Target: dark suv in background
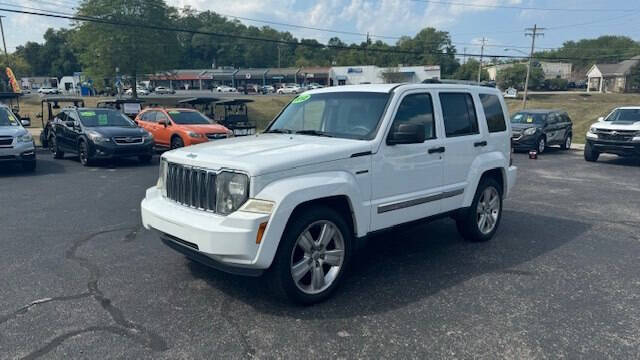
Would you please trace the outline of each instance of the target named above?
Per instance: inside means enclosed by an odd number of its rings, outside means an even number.
[[[572,121],[566,112],[557,110],[527,110],[515,113],[511,118],[512,134],[512,143],[515,150],[535,150],[539,153],[543,153],[548,146],[554,145],[558,145],[565,150],[570,148],[572,140]]]
[[[66,152],[78,154],[81,163],[86,166],[90,165],[94,159],[136,157],[142,162],[148,163],[152,158],[154,145],[153,136],[145,130],[137,126],[134,122],[117,110],[101,108],[70,108],[64,110],[54,118],[52,125],[53,134],[49,136],[48,146],[56,159],[62,158]]]

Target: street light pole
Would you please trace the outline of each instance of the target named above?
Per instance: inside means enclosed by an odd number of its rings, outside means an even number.
[[[482,69],[482,65],[484,52],[484,48],[486,44],[487,40],[487,39],[483,37],[482,40],[481,48],[481,52],[479,66],[478,72],[477,83],[480,84],[481,80]]]
[[[545,28],[538,28],[536,23],[534,26],[535,27],[526,29],[525,36],[531,36],[532,40],[531,51],[529,55],[524,91],[523,99],[523,103],[522,110],[526,109],[527,104],[528,88],[532,64],[532,61],[535,49],[535,40],[537,36],[542,36],[545,34],[540,32]]]

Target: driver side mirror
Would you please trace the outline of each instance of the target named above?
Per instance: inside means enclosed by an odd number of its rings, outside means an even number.
[[[604,121],[604,117],[599,117],[597,121],[599,122],[603,122]]]
[[[31,122],[29,118],[22,118],[21,121],[22,126],[27,127],[29,127],[31,124]]]
[[[399,125],[390,132],[387,141],[387,145],[406,144],[423,143],[425,140],[425,128],[424,124],[419,124],[405,123]]]
[[[76,126],[76,122],[74,121],[65,121],[65,125],[72,128]]]

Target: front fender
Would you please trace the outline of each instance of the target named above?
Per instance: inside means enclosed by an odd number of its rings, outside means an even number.
[[[355,234],[359,236],[366,234],[370,221],[367,210],[362,207],[364,200],[363,195],[353,175],[349,173],[340,171],[332,171],[291,177],[276,181],[266,186],[253,197],[275,202],[275,206],[264,235],[255,262],[262,268],[268,268],[276,253],[281,238],[290,217],[297,206],[309,201],[336,196],[346,196],[352,211]]]
[[[463,207],[467,207],[471,205],[481,178],[485,172],[496,168],[501,170],[501,176],[502,174],[504,196],[507,197],[508,187],[505,170],[509,165],[509,159],[505,157],[503,153],[495,151],[497,152],[490,152],[477,156],[470,167],[467,183],[467,188],[464,196]]]

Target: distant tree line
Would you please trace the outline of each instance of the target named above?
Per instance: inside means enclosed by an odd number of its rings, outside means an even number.
[[[314,39],[298,39],[289,32],[276,30],[268,26],[249,26],[210,11],[199,12],[189,7],[179,9],[167,5],[164,0],[83,0],[77,10],[77,16],[93,17],[110,22],[135,24],[160,28],[177,28],[199,32],[225,34],[271,39],[275,42],[240,39],[228,36],[214,36],[198,33],[167,31],[93,22],[75,21],[70,29],[47,29],[43,43],[29,42],[17,48],[8,61],[18,76],[54,76],[59,78],[77,71],[85,72],[100,86],[103,79],[112,79],[118,74],[134,77],[153,72],[177,68],[206,68],[228,66],[238,68],[361,65],[375,65],[389,67],[404,65],[440,65],[443,77],[471,80],[476,80],[479,68],[478,60],[470,59],[461,65],[449,33],[426,27],[412,37],[402,37],[392,45],[380,40],[349,44],[336,37],[331,38],[325,47]],[[614,62],[640,53],[640,44],[627,37],[604,36],[597,39],[566,42],[561,49],[536,53],[536,57],[552,58],[574,58],[573,64],[583,68],[595,62],[592,58],[597,57],[603,62]],[[502,75],[504,79],[517,79],[508,72]],[[482,69],[481,80],[489,79],[486,71]],[[523,72],[519,66],[511,72]]]

